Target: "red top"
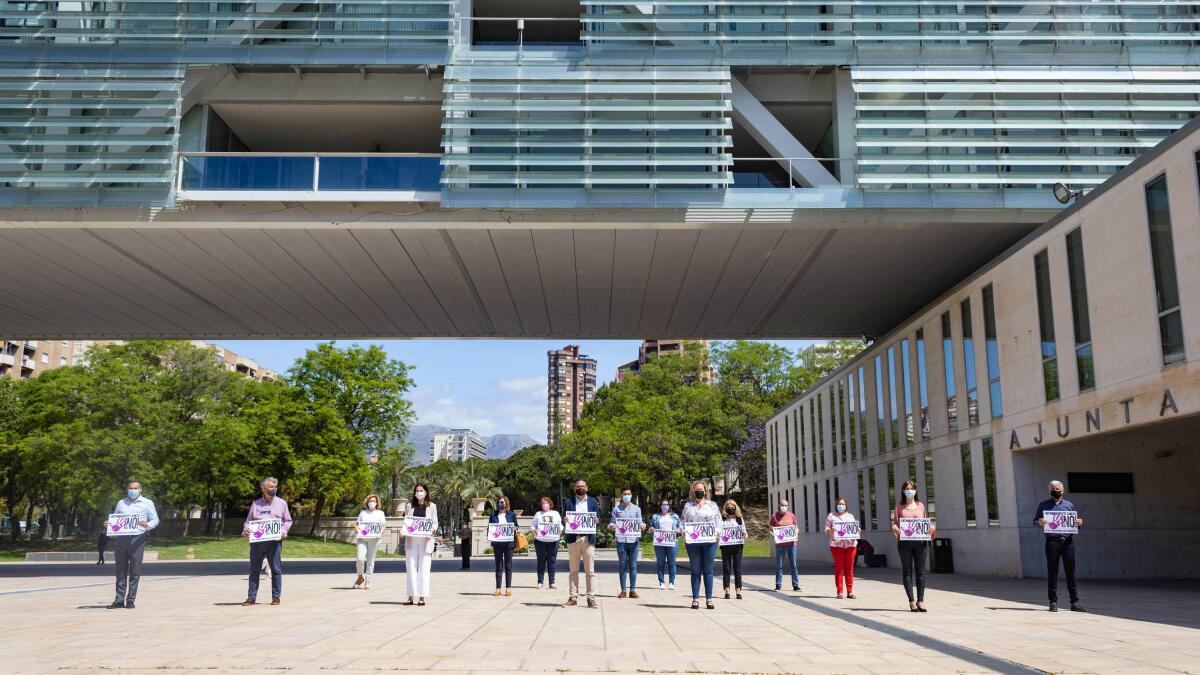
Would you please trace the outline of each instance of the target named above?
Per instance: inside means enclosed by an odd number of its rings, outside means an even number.
[[[793,512],[786,512],[781,517],[778,513],[772,514],[769,523],[770,527],[790,525],[799,525]],[[783,542],[774,545],[779,548],[789,548],[795,546],[795,542]]]

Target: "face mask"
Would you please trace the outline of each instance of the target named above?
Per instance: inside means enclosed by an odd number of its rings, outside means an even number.
[[[587,488],[585,488],[577,487],[575,490],[575,494],[579,496],[584,496],[587,492]]]
[[[839,513],[844,513],[846,510],[846,505],[842,504],[837,504],[836,508]]]
[[[377,503],[373,500],[368,502],[367,506],[369,510],[375,510],[377,507]]]
[[[782,513],[787,513],[789,507],[785,505],[781,505],[780,507],[779,505],[779,513],[784,514]]]
[[[916,495],[916,491],[911,489],[903,491],[906,498],[914,498]]]
[[[736,509],[732,507],[729,507],[724,510],[728,514],[734,514],[736,511]]]
[[[1053,499],[1059,499],[1063,496],[1063,492],[1059,490],[1053,490],[1049,492],[1051,493],[1050,494]]]
[[[547,512],[551,509],[550,504],[543,502],[541,505],[541,509],[543,512]]]
[[[416,491],[415,496],[418,500],[422,500],[426,497],[426,493],[423,491]]]
[[[498,501],[497,507],[499,510],[503,510],[506,508],[506,504],[504,501],[500,501],[499,503]]]
[[[270,488],[268,489],[267,490],[267,494],[272,497],[276,496],[277,492],[277,488]]]
[[[631,495],[622,495],[622,501],[626,503],[632,502],[631,501]]]
[[[669,504],[662,504],[661,506],[661,510],[663,514],[669,513],[670,509],[670,508]]]
[[[693,492],[696,499],[700,499],[704,498],[706,492],[702,490],[698,490]]]
[[[139,497],[140,493],[140,489],[135,489],[129,488],[131,489],[127,489],[127,495],[130,500],[135,500]]]

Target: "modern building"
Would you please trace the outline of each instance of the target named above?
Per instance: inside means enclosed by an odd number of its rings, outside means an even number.
[[[634,360],[618,366],[616,377],[618,382],[640,371],[649,358],[674,355],[690,351],[707,355],[709,348],[709,340],[667,340],[645,339],[639,347],[638,358]],[[701,379],[706,382],[713,382],[714,374],[710,363],[706,359],[700,374]]]
[[[596,360],[581,353],[579,345],[568,345],[560,349],[547,352],[548,365],[547,416],[547,442],[553,444],[560,436],[573,430],[585,404],[593,399],[596,389]]]
[[[770,500],[789,499],[803,529],[799,550],[808,558],[828,559],[824,522],[834,499],[844,496],[864,527],[864,537],[894,562],[896,549],[888,524],[902,481],[914,478],[943,539],[950,539],[955,572],[1044,577],[1043,533],[1033,522],[1050,480],[1059,479],[1087,524],[1075,540],[1079,571],[1083,577],[1200,577],[1194,554],[1200,549],[1200,510],[1195,487],[1200,481],[1200,455],[1195,440],[1200,432],[1200,122],[1195,120],[880,337],[855,358],[778,412],[767,424]],[[902,273],[879,283],[904,283]]]
[[[430,453],[430,463],[445,459],[457,462],[462,462],[472,459],[486,459],[486,444],[482,437],[472,430],[465,429],[451,429],[447,432],[434,434],[431,440]]]
[[[1092,188],[1200,111],[1195,1],[854,0],[774,0],[545,3],[528,0],[351,0],[337,3],[4,3],[0,8],[0,124],[0,268],[5,336],[79,339],[393,337],[713,338],[879,336],[1043,222],[1061,207],[1048,193],[1053,183]],[[904,269],[905,283],[882,283]]]
[[[227,369],[253,379],[268,381],[279,381],[282,377],[276,372],[261,366],[257,361],[243,355],[238,354],[218,345],[196,340],[192,343],[198,347],[211,350],[216,354],[218,362]]]

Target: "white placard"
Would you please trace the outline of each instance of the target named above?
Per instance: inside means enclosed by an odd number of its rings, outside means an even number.
[[[358,521],[356,524],[356,534],[358,538],[365,539],[376,539],[381,537],[383,528],[383,522],[368,522]]]
[[[514,542],[517,525],[510,523],[490,523],[488,526],[488,540],[495,543]]]
[[[851,519],[849,520],[834,520],[832,527],[834,540],[839,541],[857,540],[860,539],[860,527],[856,520]]]
[[[559,542],[563,529],[562,523],[542,522],[534,530],[534,536],[537,541],[548,542]]]
[[[615,532],[617,539],[626,543],[636,541],[640,539],[642,530],[642,521],[638,519],[631,519],[619,518],[614,520]]]
[[[673,530],[667,530],[655,529],[653,532],[653,546],[674,547],[677,545],[677,533]]]
[[[727,524],[723,526],[720,541],[721,545],[736,545],[745,543],[745,534],[742,526],[734,524],[732,525]]]
[[[685,542],[690,544],[693,543],[715,543],[718,539],[718,534],[719,526],[709,521],[684,523],[684,528]]]
[[[578,512],[568,511],[563,516],[564,520],[565,530],[567,534],[595,534],[597,526],[599,521],[598,514],[593,512]]]
[[[282,537],[282,521],[278,518],[265,518],[267,519],[253,520],[249,521],[246,526],[250,543],[264,541],[279,541]]]
[[[1073,535],[1078,533],[1077,512],[1073,511],[1044,511],[1043,516],[1045,523],[1043,527],[1045,534]]]
[[[438,525],[437,519],[409,515],[405,517],[404,528],[404,533],[406,537],[411,537],[424,538],[431,537],[436,533]]]
[[[108,519],[107,533],[109,537],[130,536],[135,536],[142,533],[139,523],[142,516],[135,514],[111,514]]]
[[[932,523],[930,518],[899,518],[900,541],[931,541],[931,536]]]
[[[794,525],[773,526],[772,530],[773,540],[775,544],[793,543],[798,540],[798,527]]]

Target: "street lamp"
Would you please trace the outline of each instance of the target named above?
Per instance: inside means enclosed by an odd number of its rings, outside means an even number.
[[[1082,190],[1074,190],[1063,183],[1055,183],[1052,188],[1054,197],[1062,204],[1067,204],[1082,194]]]

